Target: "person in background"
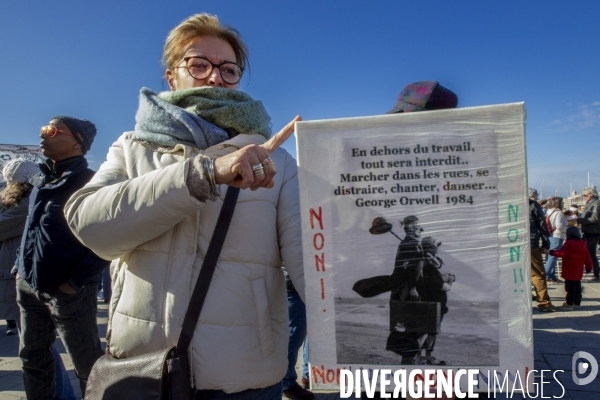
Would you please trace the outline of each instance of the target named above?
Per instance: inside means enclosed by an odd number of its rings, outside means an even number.
[[[552,229],[552,233],[549,237],[549,250],[556,250],[560,248],[566,238],[567,220],[562,211],[564,205],[561,197],[554,196],[549,199],[546,213],[546,217],[550,223],[551,226],[547,227]],[[556,270],[557,258],[551,255],[551,252],[547,258],[544,268],[545,269],[547,282],[552,283],[556,283],[559,281],[556,274]]]
[[[289,337],[285,279],[280,267],[284,263],[299,297],[304,298],[300,211],[296,161],[280,145],[292,133],[299,116],[271,138],[270,118],[261,102],[238,90],[240,80],[248,64],[247,48],[235,29],[222,25],[216,16],[204,13],[189,17],[170,32],[164,45],[163,60],[166,80],[171,90],[157,95],[147,88],[141,90],[135,130],[124,134],[110,147],[106,160],[90,183],[73,195],[65,210],[71,228],[78,238],[106,260],[112,260],[113,291],[108,325],[109,351],[114,357],[121,358],[144,354],[176,344],[190,299],[221,209],[227,186],[251,190],[240,190],[237,204],[190,347],[191,386],[202,399],[282,400],[281,382],[287,370]]]
[[[579,216],[578,207],[576,204],[572,204],[569,209],[564,212],[568,222],[568,226],[576,226],[577,222],[576,221]]]
[[[3,278],[0,282],[0,319],[3,315],[13,316],[13,320],[7,320],[7,335],[12,335],[19,332],[20,320],[20,313],[16,298],[15,277],[10,273],[14,266],[17,256],[17,251],[21,242],[29,207],[29,198],[34,188],[30,181],[41,172],[36,164],[28,160],[16,159],[6,163],[2,173],[8,184],[1,195],[0,226],[0,239],[5,243],[0,249],[0,274]],[[75,400],[75,396],[67,373],[59,353],[54,345],[50,347],[54,355],[56,372],[55,376],[56,400]]]
[[[600,272],[598,260],[596,252],[600,236],[600,202],[598,198],[598,193],[594,187],[584,187],[582,195],[586,202],[582,217],[577,218],[577,223],[581,226],[581,230],[583,234],[583,239],[587,242],[587,247],[593,263],[593,278],[588,280],[588,282],[596,283],[600,281]]]
[[[567,240],[559,250],[550,250],[550,255],[562,258],[563,264],[561,275],[565,281],[565,287],[566,295],[565,302],[560,308],[564,310],[570,310],[581,307],[582,293],[581,281],[583,276],[584,266],[588,272],[592,270],[593,262],[587,248],[587,243],[581,239],[581,235],[579,230],[575,225],[567,228],[566,236]]]
[[[110,302],[110,298],[112,294],[112,290],[111,286],[112,284],[110,274],[110,268],[107,268],[101,272],[101,284],[102,288],[98,294],[98,300],[104,302],[105,304]]]
[[[46,163],[39,165],[42,176],[30,201],[31,205],[21,244],[21,249],[17,264],[17,299],[21,314],[21,330],[19,354],[22,362],[25,391],[28,399],[47,400],[55,398],[55,358],[51,349],[56,337],[53,331],[57,330],[75,367],[75,371],[80,381],[81,392],[84,396],[87,379],[95,361],[103,355],[96,323],[98,279],[100,272],[109,265],[77,240],[68,227],[63,208],[70,196],[88,182],[95,173],[89,168],[84,155],[90,148],[96,133],[96,128],[90,121],[64,116],[56,116],[40,131],[40,147],[43,154],[47,158]]]
[[[290,399],[297,400],[309,400],[315,398],[314,394],[305,387],[304,380],[308,386],[308,375],[302,377],[302,387],[297,381],[296,364],[299,350],[303,343],[307,346],[307,335],[306,308],[304,303],[295,288],[284,266],[283,269],[286,280],[289,318],[288,324],[289,328],[288,363],[287,371],[285,376],[282,381],[283,394]],[[307,360],[304,357],[306,350],[306,346],[303,354],[303,368]]]
[[[570,208],[569,208],[572,213],[578,217],[580,216],[579,209],[580,206],[576,204],[571,204]]]
[[[544,213],[541,206],[537,203],[538,193],[536,189],[529,188],[529,211],[530,233],[531,269],[531,278],[536,294],[539,312],[553,312],[558,310],[553,306],[547,291],[547,287],[546,276],[542,254],[549,254],[549,234],[546,226]],[[540,239],[542,243],[540,248]]]
[[[15,278],[10,272],[14,266],[28,213],[29,197],[33,187],[28,181],[40,171],[32,161],[16,159],[6,163],[2,173],[7,183],[6,187],[0,195],[0,240],[2,244],[0,251],[0,318],[6,319],[7,325],[6,335],[12,335],[17,333],[17,321],[20,317],[19,308],[16,302]]]
[[[308,336],[307,336],[304,342],[303,349],[303,364],[302,369],[301,386],[305,389],[309,389],[310,387],[309,372],[309,365],[308,361],[309,357],[308,352],[309,354],[309,340]]]
[[[542,199],[538,201],[538,204],[542,207],[542,211],[543,210],[545,214],[546,213],[549,206],[549,203],[552,198],[551,196],[549,199]]]
[[[458,98],[456,94],[450,90],[444,87],[436,81],[420,81],[409,84],[403,88],[393,109],[392,109],[385,114],[407,113],[410,112],[439,110],[456,108],[458,103]]]

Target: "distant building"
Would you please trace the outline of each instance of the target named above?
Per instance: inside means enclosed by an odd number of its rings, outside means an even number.
[[[575,204],[579,206],[585,205],[585,201],[582,196],[582,194],[576,194],[578,193],[574,190],[570,196],[564,199],[564,206],[568,208],[569,207],[573,204]],[[591,187],[596,188],[596,185]]]

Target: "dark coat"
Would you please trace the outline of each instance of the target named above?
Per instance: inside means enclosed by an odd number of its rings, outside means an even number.
[[[22,262],[19,268],[19,275],[24,279],[35,289],[48,292],[64,282],[68,282],[76,290],[87,283],[98,282],[100,272],[109,265],[108,261],[103,260],[82,244],[78,240],[71,231],[67,223],[63,209],[71,195],[88,183],[95,173],[89,168],[86,159],[82,156],[71,161],[66,168],[58,178],[53,176],[53,171],[45,164],[39,165],[44,177],[43,183],[39,185],[32,209],[25,232],[26,237],[23,252]]]
[[[416,286],[418,278],[421,274],[419,263],[423,260],[424,256],[420,241],[415,237],[407,235],[402,241],[398,247],[393,270],[391,277],[392,292],[391,297],[392,300],[400,300],[401,289],[406,285],[409,289]]]
[[[581,229],[583,233],[594,235],[600,235],[600,202],[598,198],[594,197],[586,203],[583,214],[583,217],[577,219],[577,223],[581,225]]]
[[[545,215],[541,206],[535,201],[529,198],[529,209],[530,231],[530,244],[532,249],[540,249],[540,238],[542,241],[542,248],[549,249],[549,234],[545,220]]]
[[[20,245],[28,211],[29,197],[23,197],[16,206],[4,208],[0,211],[0,241],[2,245],[0,249],[0,319],[19,319],[19,308],[16,301],[16,289],[14,276],[10,273],[13,267],[17,256],[17,250]]]
[[[441,303],[441,311],[443,315],[448,312],[447,303],[447,293],[442,290],[445,282],[439,268],[443,267],[443,262],[440,257],[435,256],[436,262],[428,258],[425,258],[422,275],[417,282],[417,289],[421,301],[428,302],[437,302]]]
[[[592,260],[587,248],[587,244],[585,240],[572,239],[568,239],[559,250],[554,250],[550,251],[550,254],[556,257],[561,257],[563,262],[562,264],[561,277],[566,280],[578,281],[582,281],[584,267],[585,265],[587,271],[591,272],[593,267]]]

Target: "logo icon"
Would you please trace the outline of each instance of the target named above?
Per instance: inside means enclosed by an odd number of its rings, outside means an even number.
[[[578,351],[580,352],[575,353],[572,359],[572,377],[575,384],[580,385],[586,385],[592,382],[596,377],[598,373],[598,365],[597,361],[594,356],[587,352],[583,351]],[[578,375],[582,375],[589,372],[588,376],[584,378],[579,378]],[[586,361],[577,361],[581,359]]]

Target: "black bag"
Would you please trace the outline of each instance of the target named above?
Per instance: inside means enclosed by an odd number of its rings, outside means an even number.
[[[109,354],[102,356],[94,365],[88,379],[85,396],[85,400],[166,400],[170,399],[183,400],[191,400],[193,396],[189,371],[188,349],[216,266],[235,207],[239,192],[238,188],[229,187],[201,270],[188,307],[176,346],[129,358],[118,359]]]
[[[134,357],[118,359],[110,355],[105,355],[96,361],[88,379],[85,398],[90,400],[95,399],[178,399],[187,400],[191,399],[190,381],[188,376],[189,372],[180,367],[187,362],[181,362],[182,357],[187,358],[187,353],[176,355],[176,347],[168,348]]]

